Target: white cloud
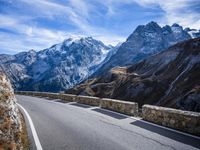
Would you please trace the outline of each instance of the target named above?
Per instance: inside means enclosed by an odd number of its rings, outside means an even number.
[[[32,26],[25,24],[26,20],[27,19],[24,20],[22,16],[19,20],[17,16],[1,15],[0,16],[0,22],[4,22],[5,23],[0,23],[0,28],[4,28],[14,33],[12,34],[4,32],[1,32],[0,37],[1,41],[0,42],[1,49],[8,52],[12,52],[14,53],[22,51],[26,51],[31,49],[40,50],[47,48],[53,45],[54,44],[62,42],[65,39],[71,37],[82,36],[80,37],[87,36],[92,36],[97,39],[102,41],[107,44],[116,44],[124,39],[119,36],[113,35],[110,33],[105,33],[108,31],[102,31],[102,29],[98,29],[95,33],[95,29],[91,27],[86,25],[86,28],[81,28],[86,32],[84,35],[80,33],[67,32],[63,31],[46,29],[47,28],[40,28],[36,26]],[[102,36],[104,35],[110,35],[108,36]]]
[[[107,44],[116,44],[125,38],[113,34],[106,30],[98,27],[94,27],[89,24],[88,19],[90,16],[90,11],[93,11],[93,6],[85,3],[84,1],[78,0],[70,0],[70,2],[67,6],[45,0],[36,0],[32,1],[28,0],[19,0],[24,3],[26,7],[30,7],[30,9],[35,10],[35,14],[29,16],[29,14],[20,16],[11,14],[11,15],[0,15],[0,27],[13,32],[17,34],[1,33],[1,40],[0,44],[5,50],[10,51],[22,51],[31,49],[40,50],[62,41],[66,38],[79,35],[81,36],[85,35],[86,36],[92,36],[97,39],[102,41]],[[77,27],[77,31],[72,32],[68,31],[62,31],[39,27],[32,22],[36,18],[41,16],[46,18],[53,19],[59,16],[64,19],[61,21],[66,21],[70,20],[73,25]]]
[[[89,16],[90,10],[91,8],[89,7],[93,7],[88,3],[86,3],[82,0],[69,0],[69,4],[74,11],[78,14],[86,18],[90,17]]]
[[[124,4],[131,4],[136,3],[143,7],[152,8],[156,7],[160,7],[165,13],[166,14],[162,17],[164,18],[157,19],[161,21],[159,23],[164,25],[169,24],[178,23],[183,26],[185,27],[189,27],[193,28],[200,29],[200,10],[196,11],[192,8],[197,6],[200,7],[200,0],[122,0],[109,0],[103,1],[95,0],[99,2],[107,8],[108,15],[117,15],[118,11],[119,11],[116,7]]]
[[[58,15],[71,15],[69,14],[73,13],[72,9],[69,7],[62,5],[52,2],[51,2],[47,0],[33,0],[35,1],[29,0],[19,0],[22,2],[27,5],[26,6],[26,7],[30,7],[30,9],[36,10],[35,13],[36,15],[37,13],[41,16],[52,18],[53,18]]]
[[[2,32],[1,31],[0,37],[1,41],[0,42],[1,48],[8,51],[22,51],[26,50],[33,49],[39,50],[45,48],[63,40],[64,40],[65,36],[65,32],[63,31],[59,31],[51,30],[43,28],[39,28],[35,26],[26,25],[24,22],[26,21],[22,19],[22,16],[20,19],[15,16],[11,16],[5,15],[4,16],[0,15],[0,22],[4,22],[5,23],[0,23],[0,28],[4,28],[12,33]]]
[[[200,5],[200,1],[198,0],[138,0],[134,0],[135,2],[144,7],[152,7],[157,5],[158,6],[163,10],[165,11],[165,15],[162,19],[161,23],[164,24],[169,24],[178,23],[183,26],[186,27],[190,27],[198,29],[200,29],[200,13],[192,9],[197,5]]]
[[[34,2],[34,3],[29,0],[22,0],[28,3],[31,3],[31,5],[37,5],[34,7],[40,7],[39,11],[45,12],[43,13],[49,12],[48,15],[52,17],[53,16],[56,14],[57,15],[66,15],[70,20],[78,29],[79,34],[87,36],[91,36],[95,37],[99,40],[101,40],[105,43],[108,44],[112,44],[114,45],[125,40],[125,37],[122,37],[113,33],[110,33],[110,31],[100,27],[91,26],[89,22],[87,21],[90,19],[91,13],[96,13],[96,10],[98,6],[94,6],[86,1],[82,0],[69,0],[69,2],[68,6],[66,6],[53,2],[46,1],[42,0],[35,0],[39,2],[37,3]],[[105,2],[106,6],[112,6],[110,5],[112,1],[108,2]],[[128,0],[124,0],[126,1]]]
[[[67,5],[62,5],[54,1],[46,0],[18,0],[25,5],[22,6],[30,9],[30,14],[15,15],[12,12],[11,15],[5,15],[0,14],[0,27],[4,29],[12,31],[17,34],[12,34],[4,32],[1,32],[0,39],[0,46],[8,50],[23,50],[34,49],[39,50],[60,42],[64,39],[70,36],[79,35],[91,36],[97,39],[102,41],[107,44],[112,44],[114,45],[125,40],[126,37],[121,36],[114,33],[108,29],[98,26],[92,25],[90,21],[92,15],[101,15],[101,17],[108,17],[113,16],[117,17],[120,12],[119,7],[124,4],[132,4],[136,3],[143,7],[151,7],[149,8],[159,7],[163,10],[165,15],[160,19],[160,24],[171,24],[176,22],[185,27],[187,26],[200,29],[200,14],[193,10],[192,6],[200,2],[199,0],[143,0],[105,0],[107,1],[99,0],[92,0],[98,4],[103,5],[107,10],[107,14],[101,14],[98,9],[99,5],[95,5],[95,3],[90,3],[89,4],[90,0],[69,0]],[[42,18],[40,17],[54,20],[59,19],[58,21],[69,23],[76,28],[73,32],[46,28],[44,27],[38,27],[37,22],[35,24],[33,19]]]
[[[18,21],[12,18],[8,17],[4,15],[0,15],[0,23],[1,21],[0,26],[2,27],[11,26],[15,25]]]

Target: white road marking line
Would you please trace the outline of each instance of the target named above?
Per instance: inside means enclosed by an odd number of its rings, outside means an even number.
[[[27,117],[27,118],[29,122],[32,133],[34,140],[37,150],[43,150],[43,149],[40,142],[36,131],[34,125],[30,116],[23,106],[22,107],[19,103],[18,105],[24,112]]]

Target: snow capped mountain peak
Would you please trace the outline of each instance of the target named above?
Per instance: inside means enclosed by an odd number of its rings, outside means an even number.
[[[175,23],[175,24],[172,25],[171,28],[174,33],[179,33],[183,32],[183,27]]]
[[[33,49],[32,49],[27,52],[29,53],[35,53],[37,52]]]
[[[14,55],[14,59],[9,56],[0,55],[0,58],[3,58],[1,62],[1,65],[12,80],[13,83],[18,90],[36,90],[55,91],[59,91],[71,87],[85,79],[97,70],[101,65],[104,61],[108,53],[111,54],[112,49],[108,46],[104,45],[101,41],[96,40],[91,37],[70,37],[61,43],[53,45],[49,48],[36,52],[32,50],[27,52],[24,52]]]
[[[179,24],[174,24],[171,26],[167,25],[163,27],[160,27],[157,23],[152,21],[145,25],[139,25],[135,30],[127,39],[118,49],[117,51],[110,59],[102,68],[100,68],[99,72],[105,72],[114,67],[127,65],[135,63],[151,55],[158,53],[172,45],[177,43],[178,42],[190,39],[192,38],[189,33],[183,30],[182,26],[178,25]]]
[[[69,46],[74,43],[75,44],[94,44],[92,43],[97,44],[104,45],[102,42],[92,38],[93,37],[84,37],[79,36],[75,37],[71,37],[67,39],[62,42],[64,44],[62,45]]]
[[[152,21],[150,22],[146,25],[146,27],[151,28],[160,28],[160,27],[156,22]]]
[[[79,36],[72,36],[74,37],[69,37],[69,38],[63,41],[63,43],[67,46],[69,46],[74,42],[80,41],[83,37]]]
[[[64,39],[63,44],[65,44],[67,46],[71,45],[75,40],[76,39],[70,38],[69,38],[65,40]]]
[[[194,38],[200,37],[200,30],[194,29],[186,28],[183,30],[190,34],[191,37]]]
[[[171,27],[181,27],[179,24],[175,23],[171,25],[173,26]]]
[[[34,90],[57,91],[69,88],[81,82],[97,71],[101,73],[113,67],[128,65],[139,61],[149,56],[157,53],[178,42],[189,39],[193,37],[200,37],[200,32],[197,30],[187,29],[183,30],[181,26],[177,24],[173,24],[172,26],[167,25],[161,28],[156,22],[151,22],[145,25],[139,25],[131,35],[127,39],[125,42],[114,47],[105,45],[102,42],[91,37],[71,36],[63,41],[48,48],[37,52],[33,50],[26,52],[22,52],[15,55],[0,55],[0,67],[4,70],[18,90]]]
[[[126,100],[136,102],[141,106],[144,104],[149,104],[165,106],[175,108],[185,109],[191,111],[200,111],[199,98],[199,92],[200,88],[197,83],[200,83],[199,73],[200,63],[200,38],[184,41],[174,45],[160,53],[151,56],[137,63],[129,65],[130,66],[116,67],[114,68],[102,75],[102,74],[97,78],[92,78],[88,81],[82,83],[65,92],[71,94],[76,94],[92,96],[112,98]]]

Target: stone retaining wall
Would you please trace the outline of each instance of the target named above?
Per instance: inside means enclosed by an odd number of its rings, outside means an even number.
[[[83,104],[85,104],[93,106],[98,106],[102,108],[111,110],[129,115],[136,116],[138,115],[138,104],[133,102],[129,102],[117,100],[111,99],[103,99],[96,97],[85,96],[79,95],[65,94],[42,92],[23,91],[22,91],[17,91],[16,94],[26,95],[35,96],[47,97],[55,99],[60,99],[65,100],[71,102],[75,102]]]
[[[101,99],[101,102],[100,107],[103,108],[111,110],[122,113],[133,116],[137,116],[138,114],[138,105],[137,103],[124,101],[111,99],[110,99],[105,98]]]
[[[83,96],[80,95],[76,97],[78,98],[76,99],[78,103],[87,104],[88,105],[95,106],[99,106],[100,105],[100,101],[101,99],[97,97]]]
[[[60,99],[70,102],[76,102],[77,96],[78,95],[66,94],[60,94]]]
[[[160,125],[176,129],[186,132],[191,133],[196,135],[200,135],[200,113],[192,112],[188,111],[184,111],[170,108],[161,107],[149,105],[143,105],[142,110],[142,115],[143,119]]]
[[[47,93],[49,94],[45,93],[45,95],[42,95],[40,96],[45,96],[46,95],[48,97],[54,99],[60,99],[60,94],[58,93]]]

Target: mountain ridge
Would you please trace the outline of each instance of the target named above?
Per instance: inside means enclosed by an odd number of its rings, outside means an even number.
[[[178,42],[192,38],[191,33],[198,37],[198,32],[188,28],[184,29],[179,24],[168,25],[161,27],[155,22],[151,22],[145,25],[139,25],[131,35],[127,39],[124,43],[115,47],[105,45],[100,41],[96,40],[91,37],[79,37],[69,38],[60,43],[52,45],[51,47],[37,52],[37,51],[32,50],[25,52],[21,52],[14,55],[10,55],[0,54],[0,69],[4,71],[11,81],[16,90],[29,90],[48,91],[59,92],[70,88],[90,78],[103,74],[113,67],[133,64],[147,57],[160,52],[165,48]]]
[[[195,111],[200,112],[200,103],[199,99],[200,93],[200,49],[200,38],[192,39],[178,43],[168,48],[168,49],[157,54],[149,57],[135,64],[128,66],[122,67],[118,67],[114,68],[108,72],[103,76],[91,79],[65,92],[67,93],[81,95],[85,95],[118,99],[130,101],[138,102],[140,107],[144,104],[150,104],[181,109]]]
[[[145,25],[139,25],[134,31],[127,39],[119,48],[115,54],[111,57],[109,61],[100,68],[92,77],[100,75],[104,72],[105,72],[116,66],[123,66],[135,63],[151,55],[158,53],[167,48],[181,41],[187,40],[192,38],[191,33],[189,34],[190,29],[184,30],[183,27],[177,24],[176,23],[171,26],[167,25],[160,27],[157,23],[152,21]]]
[[[54,88],[58,88],[54,90],[59,91],[69,87],[81,81],[95,71],[97,67],[101,64],[107,55],[112,49],[101,42],[94,39],[90,37],[85,37],[87,38],[71,39],[71,38],[63,41],[62,43],[56,44],[47,49],[42,50],[37,52],[33,50],[26,52],[22,52],[15,55],[0,55],[1,61],[1,67],[11,80],[17,90],[45,90],[45,88],[50,91],[55,91],[49,87],[50,86],[54,85]],[[29,83],[30,87],[26,85]]]

